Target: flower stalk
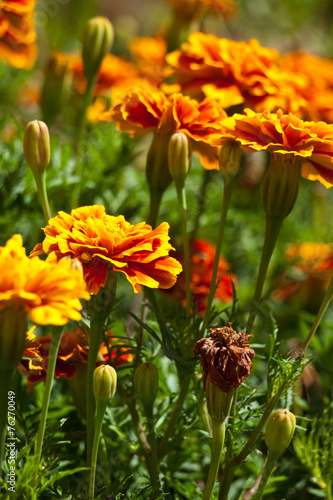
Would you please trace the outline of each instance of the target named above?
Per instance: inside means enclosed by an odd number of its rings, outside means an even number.
[[[203,500],[210,500],[216,480],[220,463],[221,455],[224,443],[225,433],[225,418],[222,422],[213,418],[211,424],[212,430],[212,444],[211,461],[208,476],[203,495]]]

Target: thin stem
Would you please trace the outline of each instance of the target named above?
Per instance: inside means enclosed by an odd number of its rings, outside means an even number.
[[[253,496],[252,495],[252,500],[261,500],[263,494],[266,486],[273,470],[278,458],[277,455],[273,456],[269,453],[265,462],[263,470],[261,475],[261,479],[258,488]]]
[[[206,193],[209,181],[211,177],[211,173],[212,171],[204,169],[203,168],[203,173],[202,182],[199,194],[198,195],[198,202],[197,211],[195,219],[193,233],[192,231],[191,237],[194,239],[196,236],[199,226],[201,216],[204,211],[206,204],[206,200],[207,198]]]
[[[263,288],[270,260],[278,237],[279,232],[283,222],[283,218],[277,217],[271,217],[267,215],[266,218],[266,224],[265,237],[257,279],[255,290],[251,306],[247,325],[245,333],[250,334],[252,329],[257,312],[262,293]]]
[[[161,203],[163,194],[163,192],[159,190],[150,190],[150,205],[149,214],[147,219],[147,223],[154,229],[156,227],[157,223],[158,216]]]
[[[203,500],[210,500],[216,480],[220,463],[222,450],[223,448],[225,433],[225,418],[222,422],[212,418],[212,448],[211,461],[207,480],[205,488],[203,495]]]
[[[87,465],[90,466],[91,462],[93,439],[95,404],[95,400],[93,392],[93,375],[101,342],[105,319],[97,316],[91,320],[89,352],[88,358],[87,375],[86,415],[87,425]]]
[[[186,291],[186,312],[189,317],[190,311],[191,298],[190,279],[190,254],[189,239],[187,223],[187,210],[186,195],[185,186],[181,187],[180,188],[176,182],[176,188],[179,205],[181,219],[182,229],[183,246],[184,256],[185,277]]]
[[[333,274],[321,305],[314,322],[306,339],[304,343],[301,348],[300,354],[304,353],[305,351],[308,347],[310,343],[312,338],[316,331],[322,318],[323,317],[332,298],[333,292]]]
[[[35,450],[36,458],[36,462],[39,463],[40,462],[46,423],[47,416],[49,405],[52,386],[58,353],[63,331],[63,327],[55,327],[51,335],[47,368],[47,372],[43,397],[40,421],[37,435],[36,440],[36,446]]]
[[[235,179],[235,176],[231,176],[229,182],[224,182],[224,192],[219,229],[217,240],[216,250],[211,283],[210,290],[207,302],[207,306],[205,314],[202,329],[202,333],[206,329],[208,322],[210,314],[211,308],[212,303],[216,289],[216,282],[217,278],[218,268],[222,245],[225,226],[226,224],[227,214],[230,202],[233,187]]]
[[[157,448],[157,451],[159,459],[163,457],[167,443],[172,433],[180,415],[183,405],[184,404],[191,380],[191,376],[187,375],[182,378],[181,381],[180,391],[176,402],[170,417],[168,425],[166,430]]]
[[[92,455],[90,472],[89,489],[89,500],[93,500],[94,498],[95,482],[96,468],[98,451],[101,433],[104,416],[107,404],[99,402],[97,405],[97,411],[95,424],[93,444],[92,451]]]
[[[52,217],[50,210],[49,205],[46,186],[46,179],[45,172],[44,172],[40,175],[34,175],[40,200],[42,206],[43,212],[46,222],[48,222]]]
[[[150,445],[151,453],[151,458],[150,463],[151,461],[150,473],[152,485],[153,493],[154,491],[154,496],[158,496],[160,487],[159,482],[159,466],[157,458],[157,446],[155,433],[153,411],[153,405],[149,406],[151,407],[146,407],[145,410],[147,421],[148,433],[148,437]]]
[[[10,386],[11,381],[14,370],[0,370],[0,377],[1,381],[0,388],[0,480],[2,475],[2,467],[5,454],[6,431],[7,429],[8,407],[8,393]]]

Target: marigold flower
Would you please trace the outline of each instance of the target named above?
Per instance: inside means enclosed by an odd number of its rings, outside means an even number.
[[[189,41],[182,44],[180,49],[167,55],[166,60],[173,70],[173,74],[183,92],[208,96],[220,100],[224,108],[243,103],[247,106],[258,111],[281,108],[292,112],[305,102],[299,97],[293,84],[296,78],[302,78],[278,67],[277,63],[279,56],[278,51],[262,47],[256,39],[252,39],[247,42],[238,42],[198,32],[189,35]]]
[[[210,289],[215,255],[215,246],[207,240],[200,239],[190,241],[190,287],[195,305],[199,313],[203,314],[206,309],[206,305]],[[217,288],[214,297],[225,304],[233,300],[233,285],[236,286],[237,282],[236,276],[230,272],[230,265],[222,255],[219,260],[217,278]],[[182,301],[183,305],[186,305],[185,292],[186,289],[184,272],[182,272],[178,278],[177,283],[167,292],[172,296],[176,297]],[[171,254],[183,264],[184,257],[183,253],[177,251]]]
[[[112,108],[107,112],[101,115],[101,120],[115,121],[118,130],[130,133],[132,137],[154,132],[159,135],[171,136],[174,132],[182,132],[190,139],[193,152],[198,155],[204,167],[208,169],[218,169],[218,150],[209,146],[209,141],[220,129],[220,121],[226,117],[226,113],[215,100],[208,98],[199,103],[195,100],[180,94],[174,94],[169,98],[161,91],[157,89],[153,91],[138,88],[131,91],[125,96]]]
[[[209,375],[211,383],[217,385],[223,392],[228,392],[233,388],[237,388],[251,372],[253,364],[251,361],[255,355],[255,351],[249,347],[248,339],[253,336],[243,333],[238,333],[231,328],[231,322],[228,327],[216,328],[210,329],[210,338],[205,338],[201,339],[195,344],[194,353],[196,355],[200,354],[201,358],[201,365],[203,369],[204,375],[203,381],[205,390],[207,376]]]
[[[169,256],[169,252],[172,248],[169,242],[168,230],[169,224],[163,223],[154,230],[144,222],[134,225],[126,221],[123,216],[114,217],[106,214],[104,206],[94,205],[73,209],[70,215],[63,212],[48,221],[48,225],[44,230],[46,236],[42,244],[37,245],[31,255],[38,255],[44,253],[48,253],[47,262],[56,262],[66,256],[77,259],[82,263],[84,276],[90,293],[97,294],[101,286],[105,285],[108,270],[109,266],[113,266],[113,270],[124,273],[136,293],[141,291],[141,285],[153,288],[170,288],[176,281],[176,277],[181,271],[181,265],[174,259]]]
[[[323,122],[309,122],[303,121],[290,113],[286,115],[279,109],[276,114],[268,111],[257,113],[247,108],[243,114],[235,114],[231,117],[223,120],[222,125],[223,132],[221,138],[210,142],[219,145],[231,139],[237,140],[243,150],[251,152],[262,151],[268,151],[277,157],[302,165],[302,176],[310,180],[318,180],[328,188],[333,184],[333,127]]]
[[[137,66],[140,76],[147,79],[153,85],[158,86],[163,83],[167,75],[165,65],[165,57],[167,53],[167,44],[164,38],[156,36],[157,37],[133,37],[129,43],[129,49]]]
[[[2,0],[0,14],[0,61],[2,60],[11,66],[24,69],[30,69],[34,66],[38,52],[36,42],[37,36],[35,32],[35,26],[33,21],[35,0]]]

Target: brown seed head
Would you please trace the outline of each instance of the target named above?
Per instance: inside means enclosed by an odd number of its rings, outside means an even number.
[[[204,391],[206,386],[206,378],[209,373],[211,382],[216,385],[224,392],[229,392],[233,387],[236,388],[241,384],[250,373],[253,365],[251,361],[255,355],[255,351],[249,347],[248,339],[253,336],[243,333],[238,333],[231,328],[231,322],[228,327],[216,328],[210,329],[210,338],[204,338],[199,340],[194,347],[194,354],[201,356],[201,363],[204,373]]]

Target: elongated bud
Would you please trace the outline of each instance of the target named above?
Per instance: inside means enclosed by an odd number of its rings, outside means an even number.
[[[265,441],[270,454],[279,457],[284,450],[288,447],[294,434],[296,422],[294,414],[287,409],[278,409],[271,414],[267,421],[265,433]]]
[[[172,181],[172,178],[168,166],[168,148],[170,136],[162,134],[154,134],[153,139],[148,152],[146,168],[146,176],[149,187],[151,191],[156,191],[163,193]]]
[[[158,390],[158,372],[157,367],[152,363],[146,362],[139,365],[136,370],[134,374],[134,387],[138,397],[145,409],[151,410],[154,402],[156,398]]]
[[[84,67],[84,73],[87,79],[93,78],[97,73],[103,58],[110,50],[113,41],[114,31],[111,22],[106,18],[101,16],[90,18],[84,30],[83,37],[82,56]]]
[[[26,161],[36,177],[45,172],[50,160],[50,140],[48,126],[42,121],[35,120],[28,123],[25,129],[23,144],[24,153]]]
[[[241,161],[241,155],[242,157],[241,149],[239,145],[236,141],[231,141],[223,142],[219,155],[219,167],[222,174],[224,178],[228,176],[235,176],[238,172],[240,167]]]
[[[183,186],[187,175],[190,169],[191,159],[191,153],[187,136],[181,132],[177,132],[172,135],[169,141],[168,150],[168,165],[170,173],[177,186]]]
[[[114,368],[109,365],[101,365],[95,369],[93,377],[93,390],[95,398],[97,403],[100,402],[107,404],[114,395],[116,390],[117,382],[117,374]]]
[[[211,382],[210,376],[208,373],[206,380],[205,389],[206,393],[207,407],[209,415],[214,419],[222,423],[227,417],[229,413],[234,393],[234,389],[230,389],[228,393],[223,391],[217,385]]]
[[[263,204],[267,215],[271,217],[284,218],[291,212],[295,204],[298,194],[300,173],[302,165],[300,159],[290,156],[274,153],[271,156],[270,165],[266,173],[263,184]]]
[[[50,124],[57,116],[62,109],[69,92],[69,86],[70,82],[69,77],[69,59],[63,52],[55,52],[50,56],[45,69],[45,78],[41,98],[41,107],[43,119],[46,122]]]

